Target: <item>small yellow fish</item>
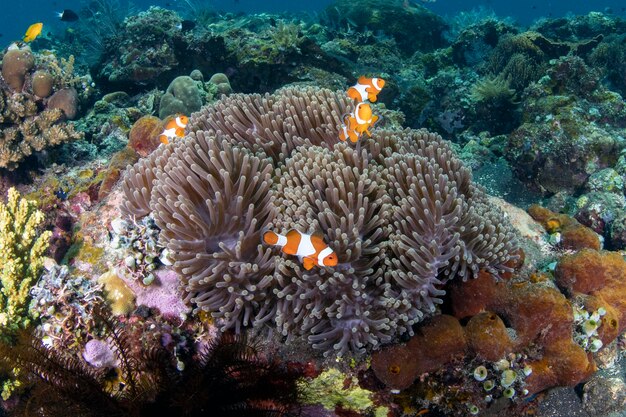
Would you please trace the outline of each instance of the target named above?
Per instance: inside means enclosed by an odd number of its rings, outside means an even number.
[[[23,38],[23,41],[28,43],[36,39],[41,33],[43,25],[43,23],[39,22],[41,23],[35,23],[30,26],[29,27],[26,32]]]

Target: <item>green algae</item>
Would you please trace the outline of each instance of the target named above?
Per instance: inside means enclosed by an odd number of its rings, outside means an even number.
[[[326,410],[333,410],[337,407],[352,411],[362,412],[371,408],[375,405],[371,398],[372,392],[359,387],[357,379],[347,375],[335,368],[330,368],[311,381],[299,381],[298,386],[303,404],[321,404]]]

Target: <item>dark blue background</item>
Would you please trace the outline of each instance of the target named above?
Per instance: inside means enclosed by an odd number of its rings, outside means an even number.
[[[592,10],[604,11],[609,7],[616,15],[625,16],[623,9],[626,4],[626,0],[609,0],[601,1],[579,0],[560,0],[556,1],[536,0],[525,1],[495,0],[482,1],[476,0],[438,0],[434,3],[422,3],[418,0],[417,3],[423,4],[438,14],[444,16],[452,16],[461,11],[483,6],[494,11],[501,17],[509,16],[522,25],[529,25],[534,20],[540,17],[551,17],[563,16],[568,13],[585,14]],[[78,11],[84,3],[79,0],[18,0],[12,1],[0,0],[0,34],[0,44],[3,48],[14,40],[20,39],[28,26],[32,23],[40,21],[49,28],[53,25],[62,25],[54,13],[68,8]],[[246,0],[205,0],[203,4],[212,4],[217,10],[250,12],[309,11],[320,11],[334,0],[268,0],[264,1]],[[172,4],[169,8],[178,10],[186,8],[184,0],[133,1],[139,11],[147,8],[151,5],[166,7],[166,3]]]

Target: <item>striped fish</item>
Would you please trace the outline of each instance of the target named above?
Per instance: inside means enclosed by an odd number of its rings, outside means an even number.
[[[283,252],[290,255],[298,256],[302,262],[305,269],[310,271],[315,265],[322,266],[336,266],[338,262],[337,254],[324,242],[321,236],[304,234],[292,228],[285,236],[271,231],[268,231],[263,234],[263,240],[265,244],[281,247]]]

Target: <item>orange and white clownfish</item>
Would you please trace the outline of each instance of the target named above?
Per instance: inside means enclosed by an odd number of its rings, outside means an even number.
[[[381,78],[366,78],[365,76],[361,76],[355,85],[351,87],[347,90],[347,96],[358,102],[362,102],[368,100],[371,102],[377,102],[377,96],[385,85],[385,80]]]
[[[178,115],[167,123],[162,134],[158,137],[163,144],[168,144],[171,139],[183,137],[185,134],[185,129],[187,125],[188,121],[188,117],[184,115]]]
[[[298,256],[303,263],[304,268],[308,270],[312,269],[315,265],[322,266],[336,266],[338,262],[337,254],[325,243],[320,235],[310,235],[299,232],[298,230],[292,229],[285,235],[278,234],[272,231],[266,231],[263,235],[263,239],[264,243],[281,247],[283,252],[290,255]]]
[[[347,125],[343,124],[340,131],[339,132],[339,139],[342,141],[350,140],[350,142],[355,143],[357,142],[361,135],[354,130],[349,129]]]
[[[353,112],[344,117],[344,122],[348,130],[352,130],[359,136],[364,133],[371,137],[371,134],[369,130],[379,120],[378,116],[372,114],[371,106],[367,103],[362,102],[357,104]]]

